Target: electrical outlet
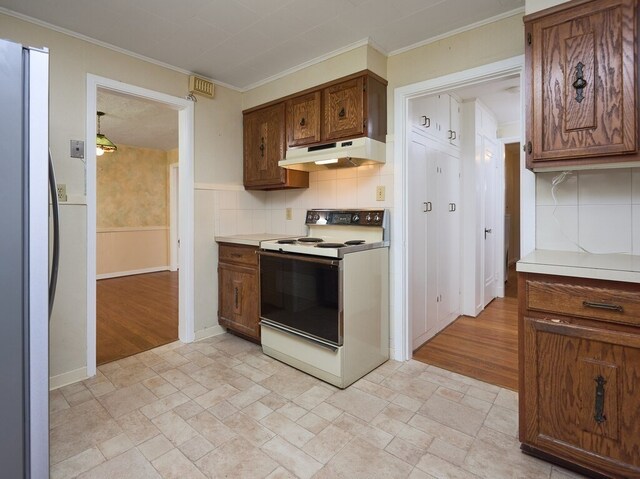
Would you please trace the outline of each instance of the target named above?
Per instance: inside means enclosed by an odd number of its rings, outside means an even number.
[[[59,201],[67,202],[67,199],[66,184],[57,184],[56,188],[57,190],[57,196]]]
[[[384,201],[385,199],[385,186],[377,186],[376,189],[376,201]]]
[[[286,208],[286,220],[292,220],[292,208]]]

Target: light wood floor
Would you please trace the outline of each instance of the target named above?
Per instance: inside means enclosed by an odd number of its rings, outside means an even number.
[[[161,272],[107,279],[97,281],[97,364],[99,365],[139,353],[173,341],[178,340],[178,272]]]
[[[414,352],[413,359],[434,365],[438,367],[516,391],[518,386],[517,280],[514,266],[509,271],[508,281],[505,286],[505,297],[496,299],[476,318],[462,316],[436,336]]]

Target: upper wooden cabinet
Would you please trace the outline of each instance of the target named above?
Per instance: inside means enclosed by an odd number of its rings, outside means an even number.
[[[638,160],[636,51],[637,45],[637,0],[575,0],[525,17],[527,125],[527,166],[531,168],[572,166],[593,163],[613,163]]]
[[[288,147],[296,147],[319,142],[321,139],[321,91],[316,91],[290,99],[286,101],[287,109],[286,113],[287,119],[287,143]]]
[[[332,140],[350,137],[362,136],[365,127],[364,123],[366,117],[364,107],[364,80],[362,76],[324,89],[323,94],[323,98],[324,106],[323,110],[324,138],[327,140]]]
[[[278,165],[278,161],[284,158],[285,148],[285,103],[281,102],[270,106],[249,112],[244,114],[243,139],[243,151],[244,163],[243,174],[245,189],[275,189],[308,187],[308,173],[282,169]]]
[[[367,136],[382,142],[386,141],[386,81],[370,72],[362,72],[321,85],[287,99],[287,148],[328,143],[343,139]]]

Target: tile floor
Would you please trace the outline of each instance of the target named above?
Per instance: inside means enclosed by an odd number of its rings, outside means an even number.
[[[342,391],[263,355],[258,346],[227,334],[188,345],[177,342],[100,367],[98,376],[51,392],[51,478],[133,479],[258,478],[349,478],[456,478],[532,478],[565,479],[582,477],[520,453],[517,438],[517,395],[513,392],[415,361],[405,363],[389,361],[347,389]]]

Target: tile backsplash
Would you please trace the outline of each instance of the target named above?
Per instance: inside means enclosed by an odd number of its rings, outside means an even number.
[[[392,208],[394,183],[393,168],[391,164],[383,165],[366,165],[361,167],[319,171],[310,173],[309,189],[302,189],[271,191],[219,190],[215,191],[215,235],[227,235],[269,232],[296,235],[306,235],[306,228],[304,224],[306,210],[313,208]],[[376,186],[385,186],[385,201],[376,201]],[[292,208],[292,220],[286,220],[286,208]]]
[[[628,253],[640,255],[640,168],[626,168],[622,169],[573,171],[555,190],[556,204],[552,194],[552,185],[559,172],[541,173],[536,174],[536,248],[572,251],[580,251],[580,247],[591,253]]]

